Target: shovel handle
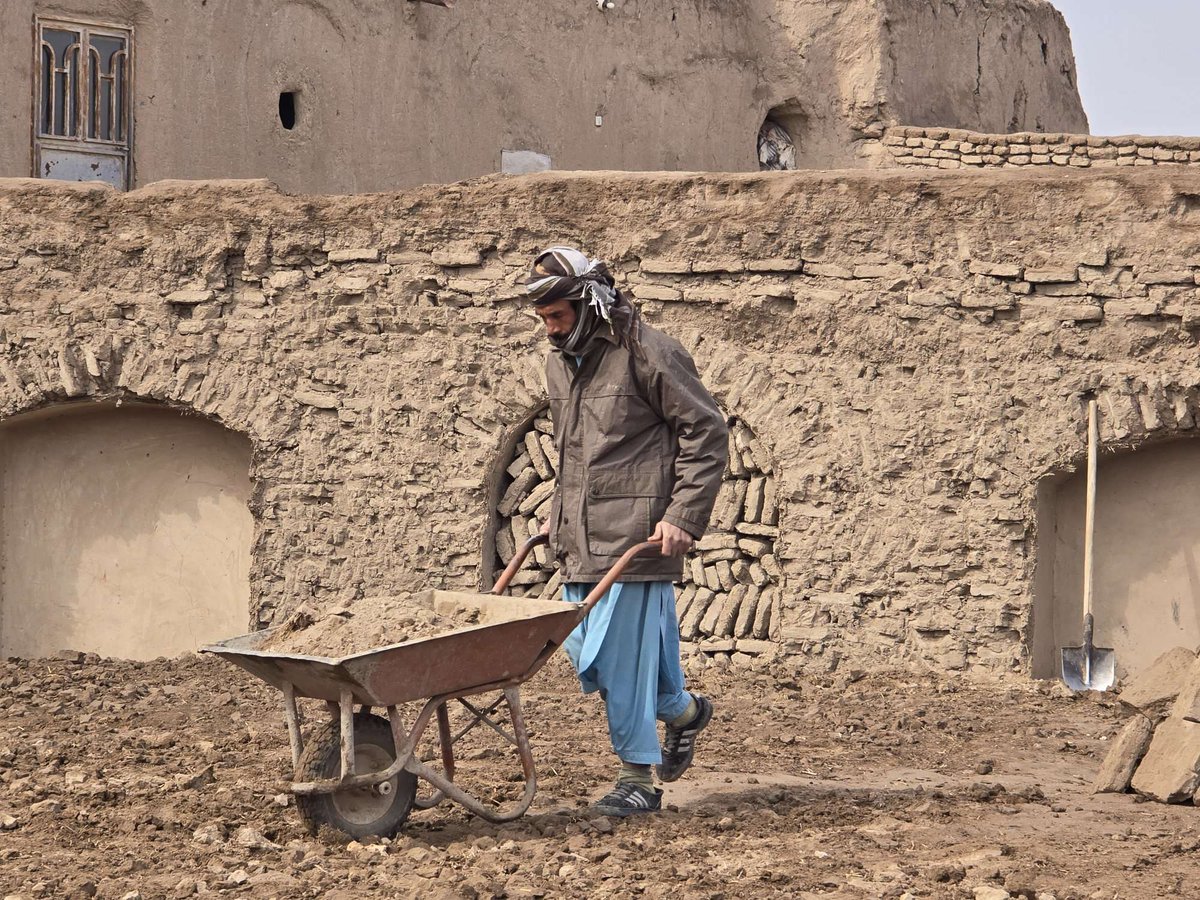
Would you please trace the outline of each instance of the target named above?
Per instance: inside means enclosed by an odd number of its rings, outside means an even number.
[[[1098,406],[1095,398],[1090,398],[1088,404],[1088,434],[1085,515],[1083,608],[1085,621],[1090,621],[1093,602],[1094,563],[1094,539],[1097,471],[1098,429]]]

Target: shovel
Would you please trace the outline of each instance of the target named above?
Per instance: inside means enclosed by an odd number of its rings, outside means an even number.
[[[1097,402],[1093,397],[1088,403],[1088,443],[1084,554],[1083,619],[1083,645],[1079,647],[1064,647],[1061,651],[1061,668],[1063,681],[1073,691],[1095,690],[1104,691],[1111,687],[1115,680],[1115,651],[1110,648],[1098,648],[1093,645],[1093,616],[1092,612],[1094,561],[1093,555],[1098,434],[1097,415]]]

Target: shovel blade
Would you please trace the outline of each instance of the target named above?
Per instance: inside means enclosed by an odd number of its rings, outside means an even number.
[[[1069,647],[1061,649],[1061,672],[1064,683],[1073,691],[1107,691],[1115,682],[1115,651],[1109,648],[1081,647]]]

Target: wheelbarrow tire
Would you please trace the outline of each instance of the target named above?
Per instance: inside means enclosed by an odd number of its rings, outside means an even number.
[[[315,835],[325,823],[355,838],[377,836],[392,837],[408,817],[416,794],[416,776],[407,771],[402,771],[390,780],[388,793],[381,793],[370,787],[325,794],[297,795],[297,807],[309,830]],[[384,770],[395,760],[395,749],[391,728],[387,720],[371,714],[355,715],[355,774]],[[315,731],[307,743],[297,766],[297,781],[315,781],[339,778],[341,769],[340,722],[330,722]]]

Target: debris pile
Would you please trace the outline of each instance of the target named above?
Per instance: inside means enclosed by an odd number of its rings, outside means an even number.
[[[1133,713],[1116,737],[1093,785],[1094,792],[1124,792],[1131,789],[1144,797],[1166,803],[1200,802],[1200,658],[1189,648],[1176,647],[1161,656],[1147,669],[1135,677],[1119,696],[1122,704]]]
[[[782,572],[775,554],[779,512],[773,468],[767,454],[746,424],[735,418],[730,423],[729,460],[707,534],[699,541],[685,563],[682,588],[676,598],[682,640],[705,652],[761,654],[773,651],[776,645],[770,641],[779,624],[781,598],[778,588]],[[516,443],[497,510],[499,523],[494,542],[500,567],[511,559],[517,547],[536,534],[549,515],[556,484],[558,457],[547,412],[536,417],[523,438]],[[551,598],[562,584],[557,570],[545,546],[534,549],[535,563],[519,571],[511,584],[514,595]]]

